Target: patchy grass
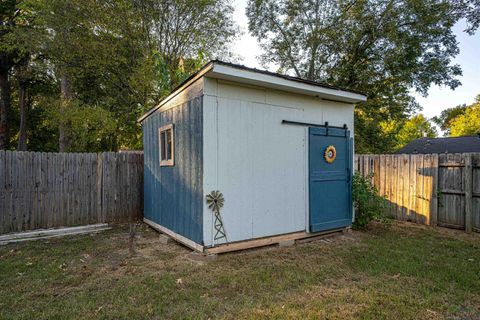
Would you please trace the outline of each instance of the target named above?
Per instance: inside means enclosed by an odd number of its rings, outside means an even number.
[[[480,235],[467,235],[459,232],[394,223],[390,226],[375,225],[367,232],[355,232],[288,248],[269,248],[240,253],[220,255],[216,261],[205,263],[191,262],[185,257],[190,251],[177,244],[161,244],[156,233],[145,227],[140,228],[134,257],[129,254],[127,230],[121,228],[95,235],[69,237],[4,246],[0,247],[0,319],[106,318],[151,319],[186,318],[198,319],[217,318],[281,319],[285,318],[336,319],[356,318],[365,319],[459,319],[480,317]]]

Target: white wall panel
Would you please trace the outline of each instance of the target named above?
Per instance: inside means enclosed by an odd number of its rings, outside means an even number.
[[[240,84],[236,84],[229,82],[218,80],[218,89],[217,93],[218,97],[223,98],[234,99],[246,101],[262,103],[266,103],[266,91],[267,89],[249,86]]]
[[[307,191],[308,155],[306,127],[282,124],[282,120],[300,121],[323,124],[326,120],[332,125],[342,126],[345,122],[353,132],[353,105],[322,100],[318,98],[300,95],[262,88],[251,88],[206,78],[209,90],[205,90],[204,105],[204,192],[207,193],[214,189],[220,190],[225,196],[225,205],[221,212],[229,242],[305,230],[307,223]],[[204,233],[205,245],[211,245],[212,215],[204,206]]]
[[[204,123],[203,130],[203,158],[208,160],[204,161],[203,174],[203,190],[204,194],[203,199],[203,233],[204,245],[211,245],[213,237],[213,214],[206,204],[205,196],[218,188],[217,169],[218,168],[217,163],[218,150],[217,139],[217,111],[216,96],[203,95],[203,119]]]
[[[287,126],[280,124],[283,118],[293,116],[302,111],[297,109],[282,108],[238,100],[218,98],[218,189],[223,192],[226,200],[222,214],[227,232],[229,241],[235,241],[303,230],[305,206],[304,199],[304,128],[296,126]]]

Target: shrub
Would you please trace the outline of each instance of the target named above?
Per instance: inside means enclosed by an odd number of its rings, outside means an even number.
[[[355,172],[352,183],[354,205],[356,209],[355,220],[353,226],[358,229],[365,229],[371,220],[385,220],[384,210],[386,206],[386,201],[384,197],[380,196],[375,186],[370,182],[372,174],[364,177]]]

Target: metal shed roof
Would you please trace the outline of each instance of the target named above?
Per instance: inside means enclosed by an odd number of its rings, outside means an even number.
[[[332,100],[349,103],[354,103],[366,101],[365,94],[352,90],[337,87],[326,84],[303,79],[248,67],[242,65],[224,62],[219,60],[211,60],[195,73],[178,86],[166,97],[160,101],[157,105],[138,119],[139,123],[142,121],[179,93],[201,77],[206,76],[213,78],[226,80],[290,92],[301,94],[316,96],[328,100]]]

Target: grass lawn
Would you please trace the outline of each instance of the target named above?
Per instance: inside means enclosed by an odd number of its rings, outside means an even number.
[[[238,318],[261,319],[272,318],[349,319],[480,319],[480,235],[467,235],[460,232],[395,223],[388,226],[375,224],[366,232],[355,232],[331,237],[326,240],[284,248],[273,247],[245,252],[221,255],[214,261],[204,263],[192,262],[186,258],[189,250],[175,243],[161,244],[157,233],[144,226],[140,227],[134,256],[129,253],[127,230],[120,228],[94,235],[78,236],[9,245],[0,247],[0,319],[120,318],[137,319],[199,319]]]

